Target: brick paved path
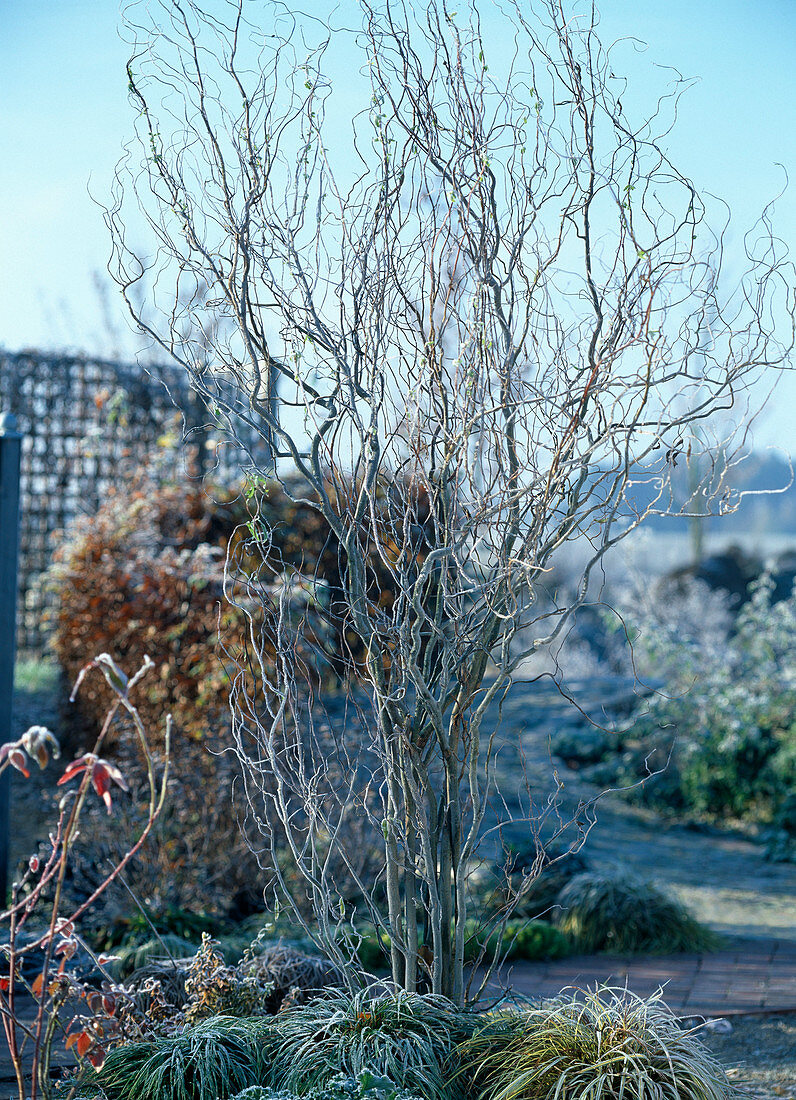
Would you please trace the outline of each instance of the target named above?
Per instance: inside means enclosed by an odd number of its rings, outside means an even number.
[[[796,1010],[796,942],[783,940],[736,939],[722,951],[703,955],[676,955],[629,959],[606,956],[580,956],[549,963],[515,963],[503,978],[515,991],[534,998],[552,997],[566,987],[593,988],[597,983],[626,988],[645,998],[664,986],[663,999],[677,1015],[723,1016],[751,1012],[775,1012]]]

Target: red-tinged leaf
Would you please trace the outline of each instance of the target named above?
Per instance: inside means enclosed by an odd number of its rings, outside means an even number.
[[[6,977],[2,977],[0,980],[0,992],[7,992],[10,987],[10,978]]]
[[[92,1045],[92,1039],[89,1033],[85,1031],[79,1033],[77,1040],[77,1050],[79,1057],[84,1057]]]
[[[107,776],[115,782],[124,792],[129,792],[129,787],[120,769],[116,766],[104,760],[99,760],[97,766],[102,766]]]
[[[92,783],[98,796],[104,797],[109,788],[109,776],[106,769],[98,762],[92,770]]]
[[[84,769],[85,766],[77,767],[70,765],[64,772],[64,773],[58,781],[56,785],[60,786],[67,782]]]
[[[44,978],[44,974],[40,973],[33,981],[31,988],[33,995],[37,997],[41,995],[43,987]]]
[[[106,1055],[106,1051],[101,1047],[97,1045],[88,1055],[88,1061],[90,1062],[94,1069],[98,1070],[102,1068]]]
[[[62,938],[55,947],[55,955],[63,955],[65,959],[72,959],[78,948],[78,940],[72,935]]]
[[[9,763],[17,770],[23,774],[27,778],[29,778],[30,773],[27,767],[27,758],[25,754],[21,749],[15,748],[11,748],[7,755]]]
[[[113,1016],[116,1010],[116,1003],[115,998],[109,995],[103,995],[102,999],[102,1003],[106,1013],[110,1016]]]
[[[65,1040],[65,1047],[68,1051],[77,1041],[82,1033],[76,1032],[67,1036]]]
[[[97,755],[88,753],[82,757],[70,763],[66,768],[63,775],[58,781],[57,785],[61,785],[67,782],[83,771],[88,767],[92,767]]]

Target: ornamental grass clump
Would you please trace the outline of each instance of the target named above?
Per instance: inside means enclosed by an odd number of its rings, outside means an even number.
[[[588,993],[583,1001],[564,995],[540,1006],[517,1012],[502,1012],[491,1016],[482,1030],[463,1046],[460,1074],[468,1080],[471,1095],[479,1100],[729,1100],[735,1094],[724,1070],[693,1031],[685,1031],[657,995],[645,1001],[623,990],[602,989]]]
[[[274,1054],[274,1087],[304,1095],[323,1086],[340,1073],[356,1078],[366,1071],[388,1078],[399,1088],[420,1095],[426,1100],[450,1100],[449,1067],[457,1043],[467,1037],[470,1017],[456,1010],[444,997],[400,992],[376,997],[368,990],[353,995],[335,992],[279,1014],[276,1024],[280,1038]]]
[[[242,976],[254,979],[263,985],[269,985],[270,991],[265,1001],[268,1011],[275,1013],[291,1005],[302,1004],[326,990],[342,988],[345,984],[344,974],[325,958],[299,951],[287,944],[280,942],[267,948],[260,954],[244,960],[240,963],[238,969]]]
[[[556,927],[575,941],[579,950],[588,953],[604,951],[623,954],[692,952],[696,953],[716,949],[719,937],[698,922],[679,901],[663,892],[651,884],[627,875],[611,875],[585,873],[574,877],[559,895],[557,911],[554,918]]]
[[[164,933],[141,942],[132,942],[116,950],[113,957],[112,971],[116,977],[125,978],[153,962],[165,960],[171,963],[186,962],[195,955],[198,945],[172,933]]]
[[[111,1100],[206,1100],[210,1097],[227,1100],[248,1086],[263,1083],[270,1035],[269,1025],[264,1019],[245,1020],[228,1017],[212,1017],[178,1035],[122,1045],[109,1053],[100,1071],[93,1075],[91,1085],[97,1086],[96,1094]]]

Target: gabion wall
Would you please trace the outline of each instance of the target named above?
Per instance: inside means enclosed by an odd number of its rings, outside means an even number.
[[[188,444],[197,443],[196,455],[204,454],[201,424],[205,415],[177,368],[145,368],[87,358],[34,352],[8,353],[0,350],[0,411],[15,413],[23,438],[21,483],[18,630],[18,650],[24,656],[40,655],[46,647],[48,594],[42,579],[62,535],[78,516],[94,512],[107,489],[148,469],[152,475],[172,478],[182,469],[188,477],[182,441],[184,429],[188,431]],[[175,402],[187,412],[184,418],[175,407]]]

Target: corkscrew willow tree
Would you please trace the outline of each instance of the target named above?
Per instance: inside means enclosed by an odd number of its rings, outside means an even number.
[[[229,595],[251,615],[250,639],[233,686],[234,742],[246,771],[248,803],[268,842],[288,846],[294,870],[278,852],[273,871],[302,906],[309,898],[328,952],[343,961],[353,908],[337,882],[342,868],[366,900],[358,908],[389,933],[393,978],[410,991],[423,973],[432,989],[462,1003],[469,990],[464,962],[468,885],[479,841],[501,814],[494,782],[496,730],[483,724],[528,655],[560,639],[589,592],[603,555],[654,512],[732,509],[737,502],[713,458],[731,466],[744,434],[726,429],[730,411],[743,426],[754,382],[787,363],[793,341],[793,273],[766,211],[742,249],[745,273],[719,293],[725,225],[708,227],[705,202],[663,149],[683,84],[677,77],[644,121],[631,119],[631,90],[614,73],[614,51],[599,44],[595,10],[559,0],[430,2],[359,0],[306,15],[269,0],[163,0],[126,12],[135,43],[127,72],[138,132],[117,172],[117,189],[107,215],[114,245],[112,267],[138,323],[186,371],[219,436],[247,447],[253,542],[267,549],[269,530],[257,517],[260,479],[277,478],[318,510],[339,549],[344,584],[336,596],[302,568],[229,570]],[[324,625],[344,624],[353,721],[321,721],[311,703],[312,649],[324,652]],[[536,594],[563,547],[575,539],[590,552],[576,591],[564,605],[542,605]],[[351,822],[364,814],[383,848],[376,875],[366,878]],[[153,246],[144,258],[127,245],[130,202],[145,215]],[[689,500],[677,499],[672,472],[700,459]],[[154,289],[145,314],[130,291],[146,275]],[[551,810],[552,798],[528,807],[532,824]]]

